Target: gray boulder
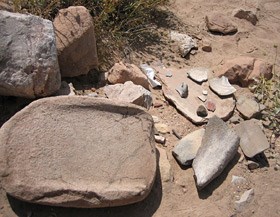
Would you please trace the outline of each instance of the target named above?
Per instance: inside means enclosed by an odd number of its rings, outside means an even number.
[[[56,47],[54,29],[51,21],[40,18],[36,16],[13,13],[5,11],[0,11],[0,64],[0,95],[16,96],[21,97],[32,98],[48,96],[57,91],[60,87],[60,75]]]
[[[30,202],[55,206],[89,208],[98,207],[119,206],[134,203],[142,200],[149,194],[154,182],[156,171],[156,153],[153,132],[153,121],[151,116],[139,107],[131,104],[111,101],[106,99],[100,99],[89,97],[67,96],[61,96],[42,99],[35,101],[18,113],[2,126],[0,133],[0,168],[1,184],[7,193],[19,199]]]
[[[221,174],[224,169],[233,158],[237,152],[239,144],[239,138],[234,131],[228,128],[227,124],[218,117],[214,116],[215,117],[210,118],[205,130],[205,133],[202,140],[202,143],[193,162],[193,169],[195,174],[196,184],[198,189],[202,189],[214,179]]]

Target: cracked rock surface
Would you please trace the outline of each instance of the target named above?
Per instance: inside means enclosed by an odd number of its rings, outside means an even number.
[[[0,174],[3,178],[2,184],[7,193],[24,201],[55,206],[87,208],[125,205],[143,200],[150,192],[155,178],[156,168],[156,154],[154,142],[152,117],[139,107],[129,104],[102,99],[96,99],[88,97],[66,96],[59,96],[35,101],[18,113],[2,126],[0,133]]]

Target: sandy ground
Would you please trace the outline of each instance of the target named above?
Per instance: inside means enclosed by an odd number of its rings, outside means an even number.
[[[145,45],[133,50],[125,59],[136,64],[143,62],[160,63],[169,66],[188,69],[197,66],[203,66],[216,70],[228,59],[244,55],[260,58],[276,65],[275,69],[278,73],[280,69],[280,58],[276,56],[276,45],[280,46],[280,0],[214,0],[210,1],[196,0],[171,0],[167,13],[161,14],[157,21],[158,27],[155,31],[160,32],[161,38],[155,38]],[[193,168],[181,168],[172,156],[171,151],[179,140],[171,133],[165,135],[167,141],[165,146],[158,145],[166,150],[171,166],[173,180],[166,182],[162,182],[160,169],[158,172],[156,181],[151,193],[144,201],[137,204],[121,207],[101,209],[76,209],[53,207],[29,204],[6,196],[5,192],[0,187],[0,217],[26,216],[31,217],[71,217],[77,216],[81,217],[100,216],[147,217],[151,216],[162,217],[201,216],[205,217],[228,216],[252,216],[261,217],[265,216],[274,217],[280,216],[280,172],[274,169],[276,162],[280,162],[280,143],[278,139],[274,145],[275,149],[268,150],[266,154],[269,164],[253,171],[249,171],[244,161],[239,162],[242,157],[241,150],[222,174],[201,192],[197,191],[193,177]],[[232,18],[238,26],[238,33],[228,36],[214,35],[208,32],[205,26],[205,16],[215,12],[221,12],[229,16],[235,8],[240,8],[257,10],[259,21],[255,27],[244,19]],[[203,126],[195,126],[166,102],[160,90],[153,90],[155,102],[162,104],[160,108],[153,108],[148,112],[157,116],[172,129],[182,136]],[[202,40],[198,40],[199,48],[195,55],[191,55],[185,59],[180,57],[175,44],[170,41],[168,36],[171,29],[186,33]],[[234,204],[244,191],[253,188],[255,193],[253,200],[242,212],[236,212]],[[247,183],[239,187],[231,184],[232,175],[246,177]],[[209,53],[201,51],[201,43],[206,39],[211,42],[213,51]],[[272,132],[266,131],[267,137]]]

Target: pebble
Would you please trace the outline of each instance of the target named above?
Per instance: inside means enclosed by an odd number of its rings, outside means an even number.
[[[207,96],[208,95],[208,91],[207,90],[203,90],[202,93],[202,94]]]
[[[155,137],[155,141],[158,143],[163,144],[165,144],[166,140],[166,138],[162,136],[157,135],[153,136]]]
[[[166,134],[170,132],[169,128],[166,124],[160,123],[155,123],[155,127],[157,131],[158,132],[164,134]]]
[[[214,102],[209,100],[205,103],[205,105],[208,111],[210,111],[214,112],[216,110],[216,106]]]
[[[172,77],[173,75],[171,71],[170,71],[168,72],[167,72],[165,76],[168,77]]]
[[[259,169],[259,164],[256,162],[249,160],[247,163],[247,165],[248,169],[253,170],[257,169],[258,167]]]
[[[233,175],[232,178],[232,179],[231,183],[235,185],[239,185],[244,184],[246,183],[246,179],[243,177],[241,177]]]
[[[188,94],[188,85],[183,82],[177,89],[176,87],[176,91],[180,94],[181,98],[187,98]]]
[[[206,109],[203,105],[200,105],[197,110],[197,115],[201,117],[205,117],[209,114],[208,113]]]
[[[199,95],[198,98],[203,102],[205,102],[207,99],[208,98],[204,95]]]

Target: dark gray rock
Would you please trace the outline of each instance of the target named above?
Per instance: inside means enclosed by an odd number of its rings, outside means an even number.
[[[256,25],[258,21],[258,19],[256,15],[253,11],[249,10],[239,9],[235,9],[233,12],[233,16],[238,18],[240,19],[244,19],[248,21],[254,25]]]
[[[247,157],[251,158],[269,148],[269,143],[265,135],[262,130],[256,122],[257,121],[253,119],[251,120],[245,121],[236,126],[235,129],[237,133],[240,137],[240,145],[243,152]]]
[[[197,110],[197,115],[201,117],[207,117],[208,113],[207,109],[202,105],[200,105]]]
[[[48,96],[59,90],[61,82],[55,39],[55,35],[52,22],[48,20],[35,16],[9,12],[0,10],[0,91],[0,95],[17,96],[19,97],[32,98]]]
[[[233,130],[229,129],[226,123],[218,117],[214,116],[215,117],[210,118],[205,130],[205,133],[202,140],[202,145],[201,145],[193,162],[193,169],[195,174],[196,184],[198,189],[202,189],[214,179],[221,174],[224,169],[233,158],[237,152],[239,144],[239,138]]]

